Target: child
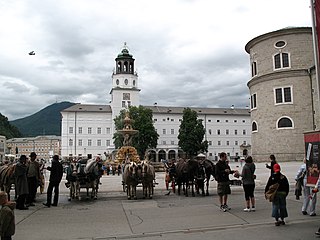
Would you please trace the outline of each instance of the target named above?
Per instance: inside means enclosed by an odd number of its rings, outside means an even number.
[[[0,230],[1,240],[11,240],[13,235],[15,234],[15,219],[14,214],[15,202],[9,202],[8,199],[6,192],[0,191],[0,202],[1,206],[0,215]]]

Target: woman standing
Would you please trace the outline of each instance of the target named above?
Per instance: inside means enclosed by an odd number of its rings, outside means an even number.
[[[246,212],[255,211],[255,200],[254,195],[255,183],[254,178],[255,180],[255,169],[256,169],[255,165],[251,156],[248,156],[245,160],[245,164],[243,167],[241,175],[243,184],[244,194],[245,192],[246,208],[243,210]],[[251,202],[251,206],[250,208],[250,204]]]
[[[286,198],[289,192],[289,185],[288,180],[285,175],[284,175],[280,172],[281,170],[280,165],[276,163],[273,167],[274,174],[273,175],[269,177],[269,179],[265,188],[265,193],[268,191],[270,186],[277,183],[279,184],[279,186],[277,190],[274,198],[272,202],[272,217],[274,217],[276,221],[275,224],[276,226],[285,225],[284,219],[289,216],[288,215],[288,214],[286,206]],[[281,219],[279,222],[279,218]]]

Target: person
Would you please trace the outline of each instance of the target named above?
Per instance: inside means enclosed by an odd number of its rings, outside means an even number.
[[[14,175],[15,177],[15,190],[18,197],[17,200],[16,208],[20,210],[26,210],[29,208],[25,206],[27,195],[28,197],[29,192],[27,178],[27,168],[26,163],[27,159],[26,155],[21,155],[15,169]]]
[[[246,208],[243,210],[246,212],[255,211],[255,199],[254,195],[255,183],[255,169],[256,169],[255,165],[251,156],[248,156],[245,160],[245,164],[243,167],[241,174],[243,184],[244,194],[245,192]],[[251,206],[250,208],[250,204],[251,202]]]
[[[286,204],[286,198],[289,192],[289,183],[287,177],[281,173],[281,169],[280,165],[277,163],[273,165],[273,170],[274,174],[271,176],[269,178],[265,188],[265,193],[268,191],[270,186],[277,183],[279,184],[279,186],[272,202],[272,217],[274,217],[276,221],[275,226],[285,225],[284,219],[289,216],[287,211]],[[278,219],[280,218],[281,220]]]
[[[59,161],[59,157],[58,155],[54,155],[52,159],[51,168],[50,166],[46,168],[50,171],[50,173],[49,184],[47,190],[47,202],[42,204],[45,206],[48,207],[52,206],[56,206],[58,205],[59,193],[59,187],[63,174],[63,167],[61,163]],[[52,204],[51,205],[52,197],[52,193],[54,187],[54,199]]]
[[[232,209],[227,205],[228,195],[232,193],[231,192],[230,185],[229,174],[233,174],[235,171],[231,170],[231,169],[227,162],[227,155],[225,152],[221,152],[219,156],[220,158],[218,162],[216,164],[215,174],[215,178],[218,182],[217,187],[217,192],[219,196],[220,208],[223,212],[227,212],[225,211]]]
[[[13,235],[15,234],[15,218],[14,214],[15,202],[10,202],[8,201],[8,197],[6,193],[2,191],[0,191],[0,203],[1,207],[0,214],[0,232],[1,240],[11,240]]]
[[[314,194],[312,191],[313,189],[314,188],[306,185],[307,181],[306,159],[304,159],[304,162],[300,167],[295,178],[296,181],[302,181],[303,199],[302,210],[302,214],[305,215],[316,216],[316,209],[317,195],[316,191]],[[312,196],[313,195],[312,199],[310,196]]]
[[[39,185],[40,179],[40,165],[36,160],[37,156],[35,152],[31,152],[30,156],[30,160],[27,165],[27,179],[28,183],[29,193],[27,197],[27,206],[35,206],[34,201],[35,203],[37,189]]]
[[[269,158],[271,161],[270,165],[269,166],[266,162],[266,168],[270,169],[270,176],[272,176],[274,172],[273,169],[274,164],[278,163],[276,162],[276,158],[275,155],[271,154]]]

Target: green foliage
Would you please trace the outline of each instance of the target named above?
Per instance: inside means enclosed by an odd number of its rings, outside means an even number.
[[[159,135],[154,127],[153,122],[153,117],[152,110],[141,106],[138,107],[132,106],[129,109],[129,115],[132,121],[132,128],[139,131],[138,133],[133,136],[132,141],[132,145],[136,148],[141,160],[144,159],[145,153],[147,149],[152,148],[156,148]],[[122,110],[119,115],[114,119],[116,130],[121,130],[124,126],[123,120],[125,116],[125,110]],[[120,148],[123,144],[123,136],[116,132],[113,137],[115,146],[116,148]]]
[[[61,136],[61,111],[74,105],[76,103],[66,102],[62,102],[60,103],[55,103],[46,107],[38,112],[30,116],[12,121],[10,123],[18,128],[24,137],[33,137],[41,135],[52,135]]]
[[[20,137],[22,137],[22,135],[18,129],[18,128],[10,124],[7,117],[3,116],[0,112],[0,135],[2,135],[6,137],[8,139]]]
[[[197,112],[189,108],[185,108],[183,112],[183,118],[180,126],[178,138],[179,140],[178,146],[186,153],[188,157],[192,157],[197,155],[200,152],[207,152],[208,150],[208,142],[203,140],[205,132],[205,129],[202,123],[202,120],[198,118]]]

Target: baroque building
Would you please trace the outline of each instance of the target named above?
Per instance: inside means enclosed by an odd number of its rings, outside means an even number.
[[[264,34],[250,40],[245,47],[246,52],[250,55],[251,73],[251,78],[247,84],[251,97],[251,124],[252,154],[255,160],[267,162],[270,154],[275,154],[278,160],[302,160],[305,155],[304,133],[313,130],[319,129],[319,111],[318,84],[316,80],[312,32],[311,27],[293,27],[279,30]]]
[[[117,150],[113,143],[113,136],[115,128],[113,119],[118,115],[121,110],[129,106],[140,106],[139,94],[140,94],[138,74],[135,70],[134,59],[125,44],[120,54],[115,59],[115,69],[111,78],[112,82],[111,97],[110,105],[97,105],[77,104],[62,111],[61,153],[62,157],[75,157],[84,156],[90,158],[97,155],[114,157]],[[198,118],[203,120],[203,124],[206,130],[204,138],[208,141],[209,145],[207,157],[212,160],[217,159],[218,153],[224,151],[232,158],[250,154],[251,142],[251,125],[249,109],[241,109],[233,108],[190,108],[198,113]],[[148,150],[151,157],[154,161],[176,158],[182,153],[178,146],[178,136],[180,124],[183,114],[184,107],[164,106],[159,106],[155,104],[150,106],[143,106],[152,110],[154,125],[159,135],[158,144],[157,148]]]

